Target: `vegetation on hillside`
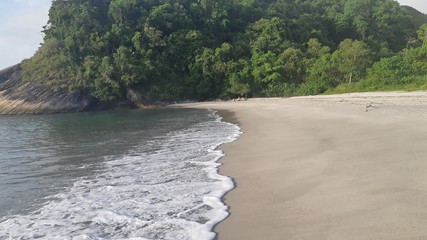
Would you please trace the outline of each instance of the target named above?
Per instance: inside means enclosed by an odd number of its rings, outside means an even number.
[[[128,90],[137,91],[150,100],[166,101],[188,99],[201,100],[242,96],[257,96],[262,97],[316,94],[334,91],[376,90],[402,88],[409,86],[425,88],[427,83],[427,25],[420,26],[425,20],[413,9],[402,7],[394,0],[210,0],[53,0],[49,15],[49,21],[44,30],[45,36],[44,42],[34,57],[23,63],[23,77],[25,81],[44,81],[54,88],[73,90],[78,89],[87,89],[99,100],[115,100],[125,98]]]

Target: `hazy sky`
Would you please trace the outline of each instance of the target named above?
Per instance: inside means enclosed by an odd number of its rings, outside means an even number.
[[[47,22],[49,9],[51,4],[51,0],[0,0],[0,69],[16,64],[26,58],[30,57],[34,54],[42,40],[43,36],[41,32],[44,29],[42,28]]]
[[[34,54],[42,40],[43,36],[41,32],[48,19],[48,11],[52,0],[0,0],[0,69],[19,63],[22,60],[30,57]],[[403,5],[410,5],[422,12],[427,13],[427,0],[397,0]]]
[[[402,5],[406,5],[411,6],[424,13],[427,14],[427,1],[425,0],[396,0]]]

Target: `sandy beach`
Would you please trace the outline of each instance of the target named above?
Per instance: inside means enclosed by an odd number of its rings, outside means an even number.
[[[427,239],[427,92],[410,93],[372,93],[290,98],[284,99],[254,99],[238,102],[220,102],[185,104],[184,107],[208,108],[219,110],[226,120],[238,123],[244,133],[237,141],[220,147],[227,154],[222,160],[221,174],[233,177],[237,187],[224,197],[232,215],[216,227],[220,240],[327,239]]]

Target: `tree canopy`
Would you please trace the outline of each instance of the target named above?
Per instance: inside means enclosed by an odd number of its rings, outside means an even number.
[[[371,89],[366,85],[379,87],[381,83],[374,83],[378,77],[383,81],[401,76],[411,83],[411,75],[417,74],[416,81],[424,81],[426,72],[417,70],[426,63],[426,28],[419,15],[415,18],[414,11],[401,6],[393,0],[233,0],[53,0],[49,15],[49,20],[44,29],[44,42],[34,56],[23,63],[24,81],[46,81],[54,88],[66,88],[69,92],[79,88],[89,90],[93,96],[101,100],[113,100],[125,98],[128,90],[137,91],[147,99],[166,101],[189,99],[200,100],[241,96],[289,96],[299,94],[317,94],[338,89],[349,91],[357,89]]]

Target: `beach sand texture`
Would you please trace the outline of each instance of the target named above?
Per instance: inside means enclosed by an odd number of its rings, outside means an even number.
[[[410,93],[373,93],[291,98],[285,99],[255,99],[242,102],[222,102],[185,104],[184,107],[210,108],[219,110],[228,120],[238,122],[244,133],[237,141],[220,147],[226,154],[220,172],[233,178],[238,186],[224,197],[232,215],[216,227],[219,240],[275,240],[308,239],[312,240],[329,239],[427,239],[427,92]]]

